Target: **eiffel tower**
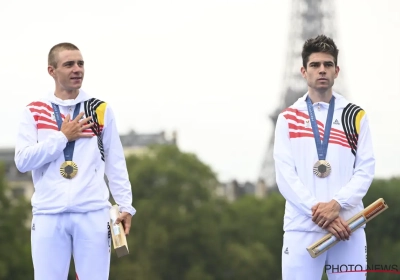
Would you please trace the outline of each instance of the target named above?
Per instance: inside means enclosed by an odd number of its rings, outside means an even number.
[[[340,65],[340,47],[334,26],[335,18],[335,1],[327,0],[291,0],[291,18],[286,57],[286,63],[287,67],[283,78],[283,90],[281,93],[281,98],[280,103],[276,109],[269,117],[273,124],[273,129],[269,141],[266,154],[263,160],[261,168],[260,179],[264,181],[270,190],[276,188],[274,162],[273,157],[274,131],[277,119],[280,112],[295,102],[296,100],[307,92],[307,86],[305,81],[301,75],[300,70],[302,63],[301,53],[304,42],[308,39],[318,35],[323,34],[332,38],[338,46],[339,52],[338,64]],[[339,73],[339,77],[335,81],[334,90],[342,94],[341,89],[343,84],[343,79]]]

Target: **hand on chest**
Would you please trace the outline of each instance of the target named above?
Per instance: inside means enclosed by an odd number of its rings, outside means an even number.
[[[63,121],[67,115],[69,115],[71,121],[75,119],[83,110],[80,108],[79,107],[77,111],[75,105],[73,106],[64,106],[60,107],[60,110]],[[86,116],[84,113],[83,116],[80,118],[81,120],[86,118]]]

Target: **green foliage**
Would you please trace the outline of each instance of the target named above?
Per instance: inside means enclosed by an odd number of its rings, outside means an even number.
[[[400,208],[397,206],[400,198],[400,178],[392,178],[387,180],[379,179],[375,180],[371,186],[369,191],[364,199],[364,206],[366,207],[379,198],[383,198],[389,206],[389,208],[381,214],[369,222],[366,226],[366,230],[368,253],[368,263],[370,266],[379,265],[396,265],[400,273],[400,242],[398,238],[399,236]],[[372,273],[368,275],[368,280],[377,280],[398,279],[400,275],[384,273]]]
[[[11,280],[19,280],[32,279],[33,272],[30,251],[30,229],[29,225],[30,211],[29,205],[23,198],[19,199],[10,199],[9,195],[9,189],[4,180],[5,174],[4,165],[0,163],[0,247],[0,279]]]
[[[258,280],[281,280],[281,250],[282,252],[284,200],[279,193],[271,193],[264,200],[251,196],[245,196],[231,203],[215,196],[215,189],[218,184],[216,176],[209,166],[203,163],[194,154],[184,153],[174,146],[157,146],[150,149],[149,153],[141,156],[132,156],[127,159],[128,170],[132,185],[134,204],[138,213],[132,218],[132,227],[128,240],[130,255],[118,258],[113,250],[109,279],[130,280],[239,280],[247,279]],[[30,253],[30,243],[29,228],[23,228],[23,222],[30,216],[30,209],[24,201],[10,202],[5,195],[7,188],[3,181],[0,181],[0,279],[12,280],[31,279],[33,274]],[[400,196],[400,177],[388,180],[378,179],[374,181],[364,200],[365,207],[382,196],[387,202],[390,208],[367,224],[368,264],[397,265],[400,270],[400,244],[397,224],[400,219],[400,208],[396,206]],[[368,280],[381,279],[397,279],[398,275],[375,273],[368,275]],[[69,280],[75,280],[72,260]],[[322,279],[327,279],[325,274]]]
[[[194,155],[180,152],[175,146],[153,147],[147,156],[139,157],[129,157],[127,161],[135,204],[138,211],[132,221],[131,233],[128,239],[130,249],[133,253],[121,259],[113,258],[110,278],[127,279],[125,273],[118,268],[122,260],[130,264],[129,273],[135,279],[184,279],[183,277],[190,279],[203,275],[205,279],[213,280],[221,258],[222,251],[218,226],[222,218],[221,205],[212,199],[212,191],[217,185],[216,177],[209,167],[200,162]]]
[[[282,226],[284,206],[284,199],[278,194],[274,194],[267,200],[247,196],[233,203],[215,197],[215,189],[218,183],[215,175],[209,167],[196,158],[193,154],[183,153],[173,146],[152,147],[148,155],[138,157],[134,156],[127,159],[128,166],[135,204],[138,211],[134,218],[128,241],[131,254],[119,259],[113,254],[110,279],[162,280],[194,280],[198,279],[215,280],[240,280],[246,277],[254,279],[280,279],[280,256],[282,237]]]
[[[283,223],[284,201],[280,195],[273,193],[268,200],[260,199],[250,196],[246,196],[227,206],[225,212],[225,222],[221,227],[222,235],[226,237],[225,241],[227,266],[229,270],[234,276],[225,279],[239,280],[247,277],[254,279],[279,279],[281,273],[280,269],[275,269],[280,267],[280,254],[282,246],[283,233],[282,229]]]

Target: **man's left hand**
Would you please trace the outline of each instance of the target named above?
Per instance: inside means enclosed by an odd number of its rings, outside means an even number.
[[[130,213],[126,212],[122,212],[117,219],[115,223],[118,224],[121,222],[122,222],[125,231],[125,235],[128,235],[131,227],[131,223],[132,215]]]
[[[334,200],[331,200],[331,201],[327,203],[323,203],[321,202],[312,207],[312,221],[319,225],[322,228],[327,228],[330,223],[339,216],[339,213],[341,208],[338,202]]]

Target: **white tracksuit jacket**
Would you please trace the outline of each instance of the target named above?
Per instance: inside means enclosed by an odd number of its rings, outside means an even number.
[[[33,214],[51,214],[65,212],[84,212],[101,209],[110,206],[108,188],[104,179],[105,173],[109,181],[109,185],[112,196],[122,211],[128,212],[134,215],[136,211],[132,206],[132,198],[131,187],[126,167],[126,163],[118,131],[116,125],[113,112],[109,105],[102,101],[91,97],[82,90],[75,100],[62,100],[56,97],[52,93],[40,100],[30,103],[23,112],[16,143],[15,162],[17,167],[20,172],[32,171],[32,177],[34,185],[34,193],[32,199]],[[68,141],[64,134],[59,131],[52,107],[51,102],[59,105],[60,112],[64,121],[65,115],[70,114],[72,119],[76,103],[81,103],[80,111],[85,113],[84,117],[91,116],[96,120],[95,131],[89,129],[84,132],[94,135],[100,135],[90,138],[81,138],[75,141],[75,146],[72,160],[78,165],[78,173],[74,179],[64,179],[60,173],[60,166],[65,160],[63,151]]]
[[[340,215],[345,221],[364,209],[362,200],[369,188],[374,176],[375,168],[375,160],[367,115],[360,107],[347,101],[344,97],[334,92],[335,100],[335,106],[326,160],[331,164],[332,172],[327,178],[318,178],[313,172],[313,166],[318,160],[317,151],[312,129],[309,119],[306,101],[307,93],[299,99],[291,106],[279,114],[276,126],[275,134],[274,155],[276,174],[276,180],[279,190],[286,200],[284,220],[284,231],[304,231],[327,232],[312,221],[311,207],[320,202],[328,202],[334,198],[341,205],[342,209]],[[329,103],[320,102],[313,105],[320,133],[322,141]]]

